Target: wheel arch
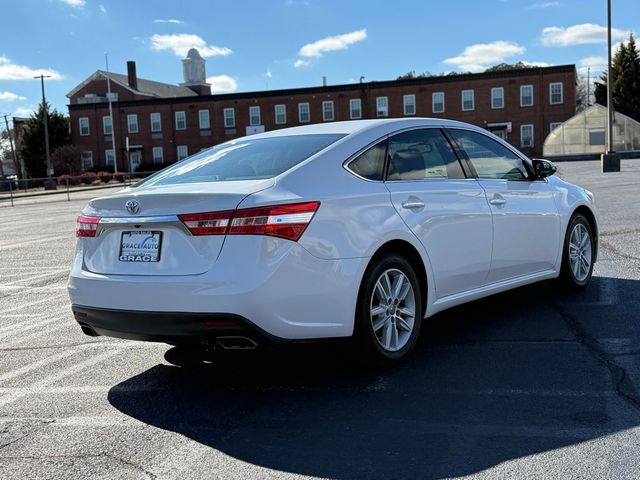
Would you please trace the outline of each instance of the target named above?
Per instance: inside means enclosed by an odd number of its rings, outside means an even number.
[[[581,214],[586,218],[590,225],[594,238],[595,252],[593,260],[594,262],[597,260],[599,245],[599,240],[598,227],[595,215],[593,211],[589,207],[585,205],[578,205],[574,210],[571,215],[572,217],[577,214]]]
[[[412,266],[418,279],[420,290],[419,292],[422,297],[422,316],[424,316],[427,310],[428,291],[429,283],[424,259],[416,247],[406,240],[399,239],[395,239],[386,242],[379,247],[370,259],[365,270],[366,273],[374,264],[376,260],[388,253],[394,253],[399,255],[406,259]]]

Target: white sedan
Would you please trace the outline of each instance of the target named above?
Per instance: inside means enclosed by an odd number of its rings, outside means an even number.
[[[530,160],[507,143],[478,127],[454,121],[417,118],[338,122],[283,129],[230,141],[185,159],[116,194],[92,200],[77,219],[78,246],[68,285],[74,316],[86,334],[165,342],[179,346],[200,345],[224,349],[249,349],[265,343],[352,337],[362,352],[377,362],[395,362],[407,356],[416,344],[422,320],[449,307],[534,282],[557,278],[564,288],[582,289],[590,282],[598,246],[596,210],[591,192],[553,176],[555,165],[543,160]]]

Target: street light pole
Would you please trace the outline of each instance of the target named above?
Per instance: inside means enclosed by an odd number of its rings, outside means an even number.
[[[601,166],[602,172],[615,172],[620,171],[620,157],[614,150],[613,126],[615,114],[613,104],[612,56],[611,25],[611,0],[607,0],[607,30],[608,52],[607,81],[607,139],[606,152],[601,157]]]
[[[45,94],[44,82],[44,78],[50,78],[50,75],[42,75],[42,74],[33,78],[42,80],[41,81],[42,98],[43,112],[44,132],[45,142],[45,150],[46,160],[47,174],[48,180],[46,189],[55,189],[55,184],[52,180],[52,169],[50,157],[49,137],[48,130],[48,115]]]

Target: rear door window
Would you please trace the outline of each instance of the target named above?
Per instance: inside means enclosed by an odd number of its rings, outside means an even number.
[[[462,168],[450,144],[441,131],[435,128],[406,131],[393,136],[389,139],[388,155],[389,161],[388,180],[454,179],[465,178]]]
[[[256,139],[246,138],[222,144],[187,158],[155,174],[137,185],[141,186],[150,186],[223,181],[254,180],[272,178],[302,162],[345,136],[344,134],[312,134],[308,135],[296,135]]]

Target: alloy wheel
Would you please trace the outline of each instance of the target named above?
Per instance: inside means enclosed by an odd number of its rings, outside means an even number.
[[[387,351],[394,352],[400,350],[406,345],[410,338],[414,327],[416,315],[416,307],[415,294],[410,281],[402,271],[393,268],[384,271],[378,279],[375,285],[370,304],[370,315],[371,323],[375,337],[382,348]]]
[[[588,278],[592,262],[592,249],[590,235],[585,225],[581,223],[577,223],[571,233],[569,243],[569,259],[571,271],[576,281],[583,282]]]

